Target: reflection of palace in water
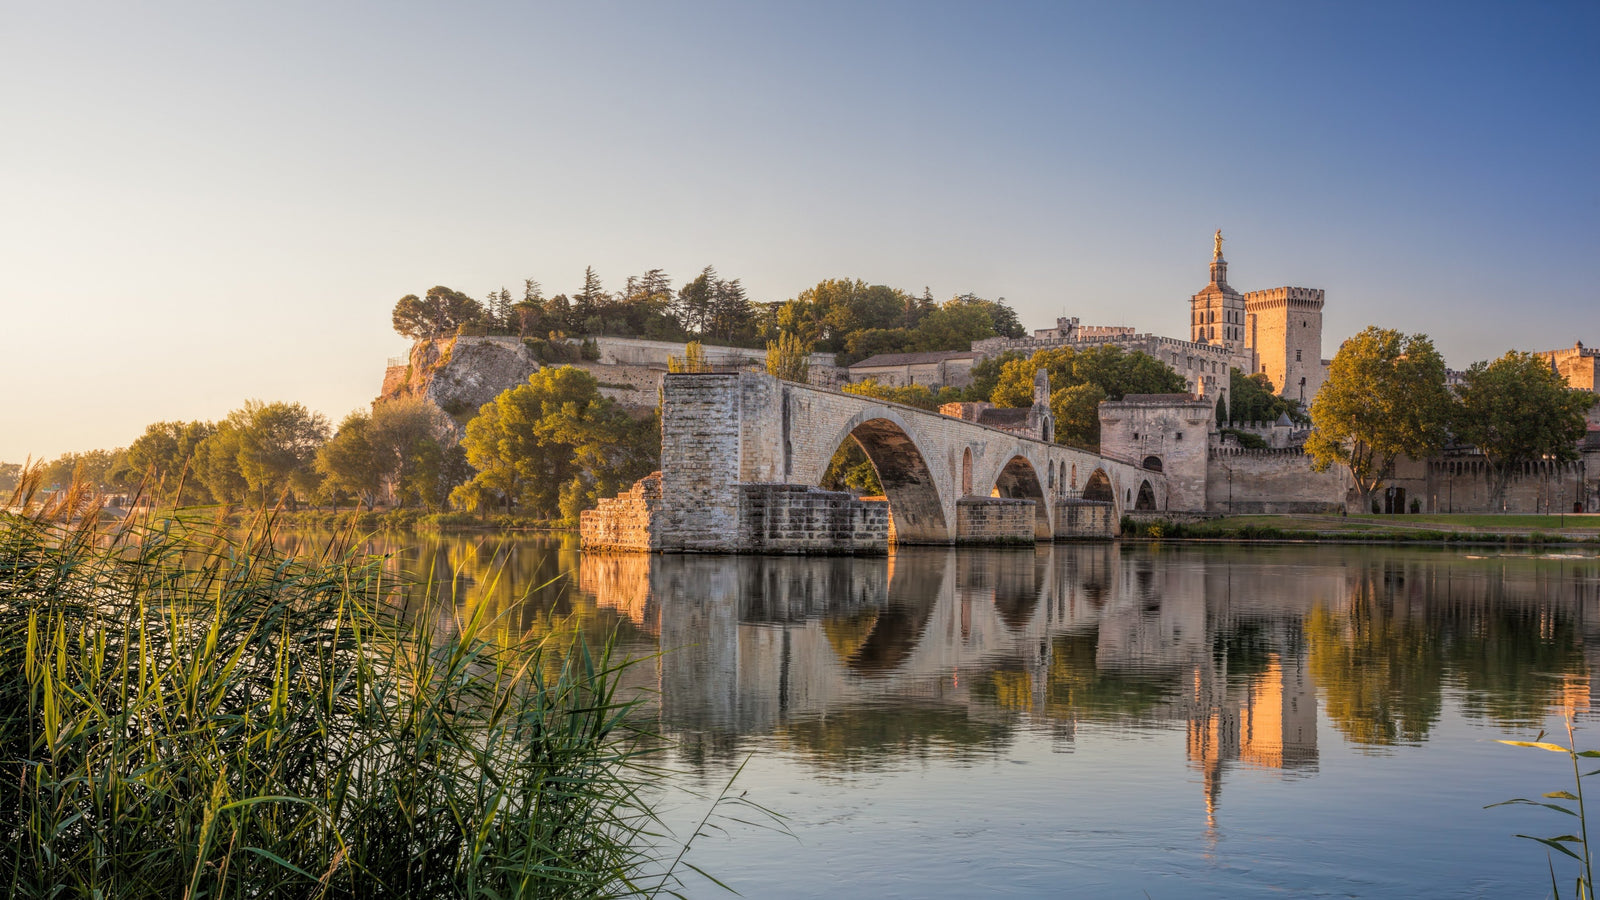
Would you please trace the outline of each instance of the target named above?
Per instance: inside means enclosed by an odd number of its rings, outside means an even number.
[[[1552,704],[1586,709],[1597,603],[1600,566],[1594,559],[1563,565],[1484,561],[1417,550],[1359,556],[1341,548],[1125,549],[1115,545],[1046,545],[1024,550],[903,551],[885,559],[585,555],[579,573],[579,589],[661,639],[656,671],[663,728],[729,745],[749,734],[771,735],[804,754],[845,762],[911,746],[1004,744],[1017,727],[1036,727],[1071,742],[1080,725],[1130,729],[1185,727],[1187,754],[1212,810],[1229,767],[1239,765],[1291,774],[1316,771],[1319,712],[1350,741],[1377,745],[1423,739],[1450,685],[1461,688],[1467,707],[1509,722],[1541,715]],[[1495,641],[1512,672],[1451,661],[1483,657],[1482,641]],[[1566,682],[1527,676],[1538,671],[1568,672]],[[1520,656],[1504,654],[1506,642],[1526,644]]]

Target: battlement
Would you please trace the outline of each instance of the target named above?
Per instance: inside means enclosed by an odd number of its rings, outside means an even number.
[[[1284,306],[1321,310],[1325,297],[1325,290],[1285,286],[1270,289],[1248,292],[1243,295],[1248,311]]]

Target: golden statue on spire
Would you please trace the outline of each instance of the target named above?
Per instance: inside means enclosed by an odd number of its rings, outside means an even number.
[[[1222,258],[1222,245],[1224,239],[1219,228],[1216,232],[1214,238],[1214,261],[1220,261]]]

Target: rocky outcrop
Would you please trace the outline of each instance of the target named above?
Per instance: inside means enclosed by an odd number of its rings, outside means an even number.
[[[448,415],[453,423],[455,440],[464,432],[461,424],[474,415],[480,407],[508,389],[524,383],[540,366],[532,351],[515,337],[476,337],[463,336],[449,339],[416,341],[405,365],[391,365],[386,371],[379,400],[419,397],[427,400]]]

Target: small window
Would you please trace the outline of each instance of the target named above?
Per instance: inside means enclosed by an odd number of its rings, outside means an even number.
[[[1302,350],[1296,349],[1295,354],[1296,362],[1302,362]]]
[[[1135,431],[1132,435],[1132,439],[1136,441],[1139,439],[1139,433]]]
[[[1175,440],[1180,442],[1183,438],[1183,433],[1178,431],[1175,435]]]

